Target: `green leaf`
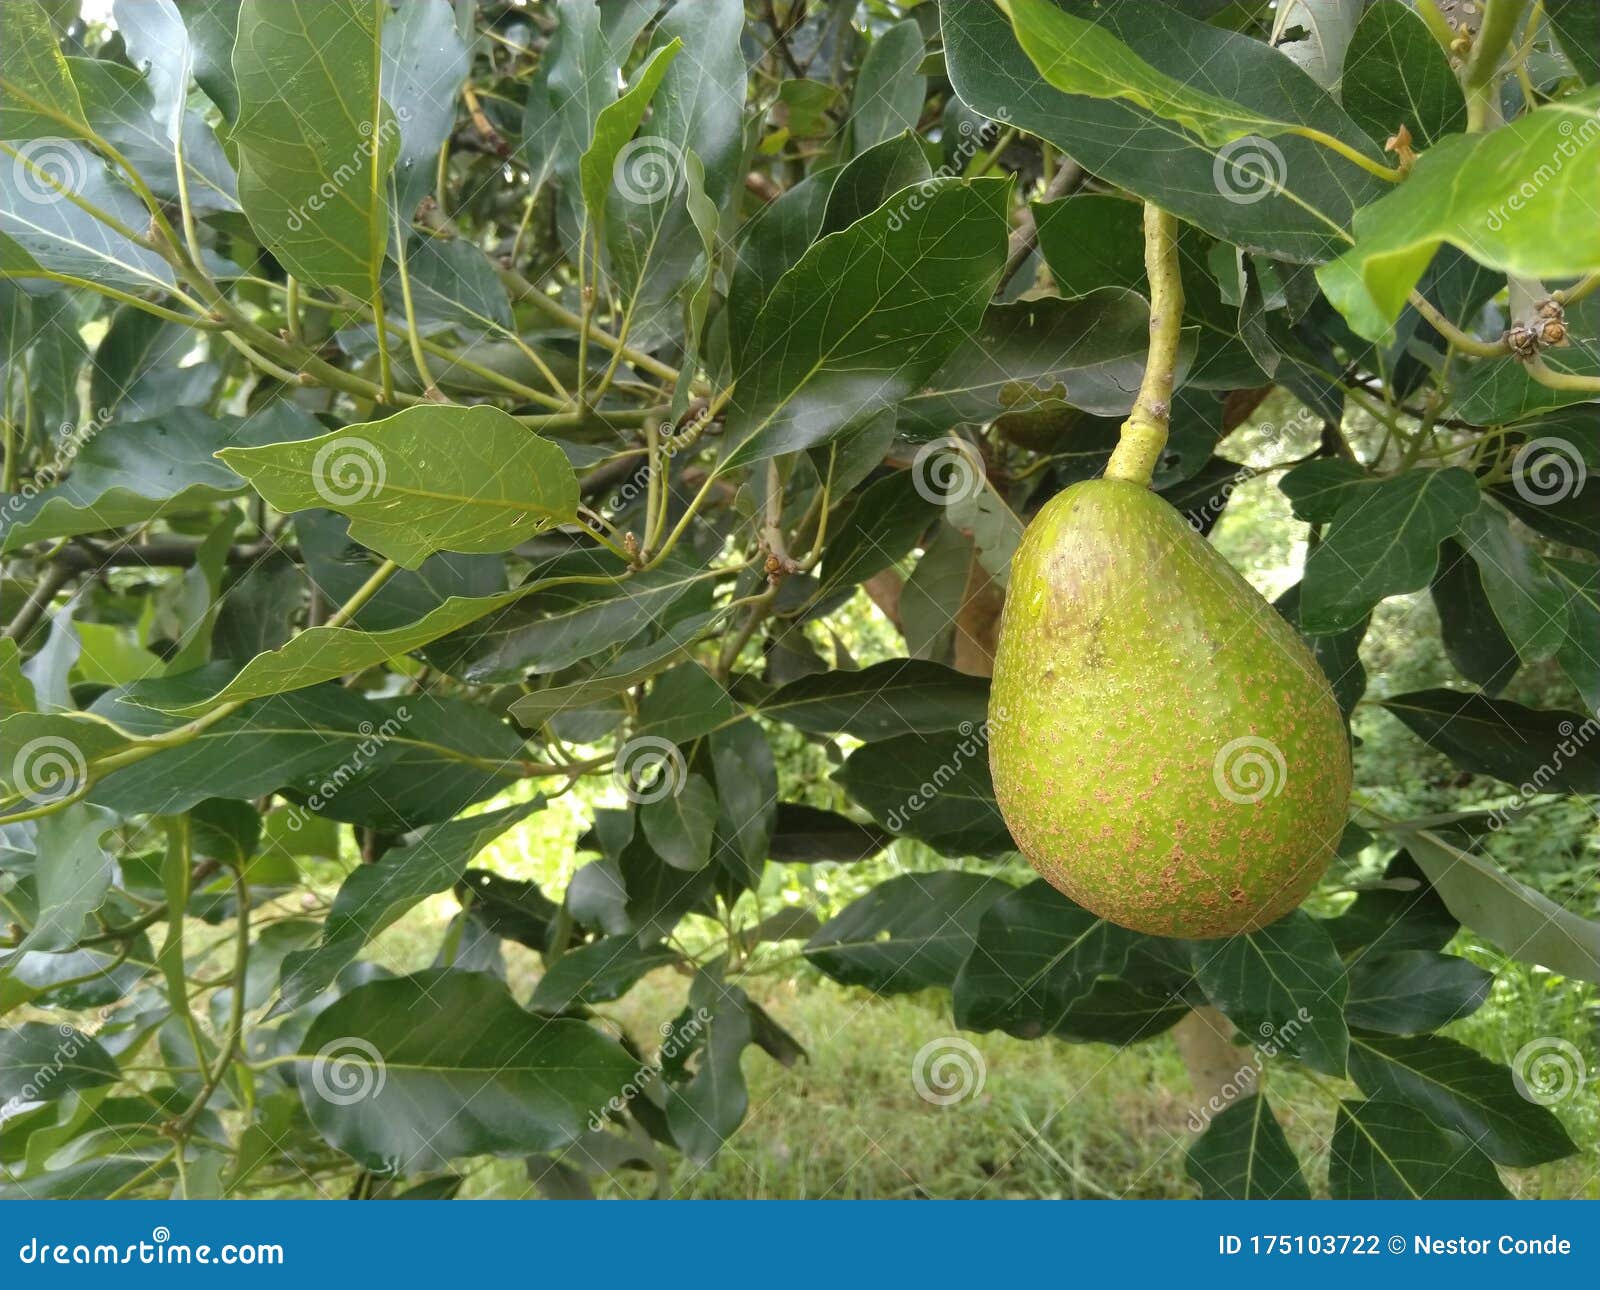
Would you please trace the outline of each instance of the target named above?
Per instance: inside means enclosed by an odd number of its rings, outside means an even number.
[[[903,131],[918,129],[928,80],[918,72],[926,49],[920,22],[910,16],[886,28],[870,43],[857,76],[850,122],[853,150],[858,154]]]
[[[1148,305],[1135,291],[1109,286],[1075,301],[1045,297],[989,306],[975,330],[913,396],[900,403],[899,429],[909,436],[932,437],[960,424],[989,422],[1002,414],[1073,406],[1101,415],[1124,415],[1130,410],[1142,376],[1148,340]],[[1192,350],[1187,346],[1180,367],[1186,370]]]
[[[1411,1106],[1377,1099],[1340,1104],[1329,1154],[1329,1193],[1334,1200],[1394,1200],[1511,1199],[1492,1162],[1467,1139],[1419,1117]]]
[[[97,1040],[67,1025],[24,1022],[12,1028],[0,1029],[0,1104],[13,1109],[19,1104],[36,1101],[53,1101],[73,1092],[116,1082],[120,1075],[115,1061]]]
[[[1442,643],[1450,660],[1460,674],[1491,694],[1503,688],[1521,665],[1516,650],[1497,619],[1484,586],[1484,580],[1477,565],[1458,542],[1447,538],[1440,548],[1440,562],[1429,588],[1439,616]]]
[[[616,999],[627,993],[639,979],[656,968],[679,961],[678,953],[664,944],[641,945],[631,936],[605,938],[564,953],[548,968],[536,987],[529,1006],[542,1011],[561,1012],[580,1004],[592,1004]]]
[[[903,586],[900,601],[900,626],[911,658],[939,661],[949,658],[955,623],[962,605],[974,555],[972,539],[953,525],[946,523],[938,526],[931,540],[925,542],[922,554]]]
[[[1523,421],[1549,410],[1585,404],[1594,398],[1593,390],[1558,390],[1535,381],[1520,358],[1511,355],[1476,360],[1465,366],[1452,392],[1456,416],[1479,426]],[[1566,308],[1569,344],[1544,350],[1540,358],[1554,371],[1600,378],[1600,294],[1591,293]],[[1592,506],[1585,509],[1575,496],[1558,501],[1540,496],[1537,503],[1518,510],[1522,498],[1513,487],[1500,487],[1495,493],[1523,518],[1543,512],[1546,516],[1568,512],[1586,525],[1587,533],[1575,541],[1590,549],[1600,549]],[[1580,418],[1591,414],[1581,405],[1568,415]]]
[[[681,786],[657,800],[648,801],[639,810],[639,822],[645,837],[661,859],[676,869],[693,872],[705,868],[711,857],[711,846],[717,815],[717,796],[710,783],[703,776],[691,773],[684,777]]]
[[[319,1014],[300,1045],[305,1058],[296,1068],[304,1108],[323,1139],[369,1168],[392,1175],[446,1168],[451,1160],[474,1154],[517,1155],[562,1148],[578,1138],[587,1124],[637,1071],[637,1063],[616,1043],[582,1022],[533,1016],[519,1008],[502,983],[487,975],[436,971],[361,985]]]
[[[1462,520],[1458,532],[1464,546],[1478,566],[1483,589],[1497,619],[1522,660],[1531,664],[1554,656],[1565,638],[1565,598],[1531,546],[1513,532],[1505,515],[1490,505],[1481,505]]]
[[[1516,1089],[1509,1070],[1495,1065],[1461,1043],[1431,1035],[1408,1038],[1360,1033],[1351,1037],[1350,1076],[1370,1098],[1401,1102],[1441,1126],[1463,1135],[1499,1164],[1524,1167],[1559,1158],[1576,1150],[1558,1120],[1548,1109],[1523,1098]]]
[[[1102,99],[1126,99],[1165,120],[1175,122],[1210,145],[1224,145],[1249,135],[1267,137],[1293,131],[1298,124],[1273,118],[1171,76],[1139,57],[1101,22],[1075,16],[1047,0],[1005,0],[1019,44],[1050,84],[1067,93]]]
[[[1096,177],[1152,201],[1225,241],[1295,261],[1322,260],[1342,249],[1352,213],[1384,190],[1383,182],[1314,142],[1289,135],[1219,147],[1191,137],[1132,98],[1066,94],[1047,83],[1022,47],[1003,13],[988,4],[952,4],[941,7],[946,59],[955,91],[974,109],[1050,141]],[[1120,47],[1111,60],[1083,70],[1110,91],[1120,88],[1111,73],[1135,65],[1161,70],[1146,88],[1156,95],[1170,93],[1176,111],[1222,102],[1251,120],[1245,136],[1267,133],[1259,122],[1317,127],[1376,159],[1377,149],[1327,94],[1282,55],[1255,38],[1192,20],[1170,5],[1126,0],[1114,6],[1074,4],[1068,23],[1093,22],[1097,43]]]
[[[898,403],[930,376],[965,335],[975,330],[1004,265],[1010,181],[998,179],[936,180],[812,245],[774,286],[753,323],[728,420],[722,470],[824,442],[879,409]]]
[[[919,839],[947,855],[998,855],[1016,849],[997,807],[989,769],[987,741],[982,730],[958,730],[929,735],[905,735],[864,745],[851,754],[834,778],[887,829]]]
[[[1548,557],[1544,564],[1565,596],[1568,616],[1566,635],[1558,652],[1558,661],[1590,710],[1600,711],[1600,566]]]
[[[1208,997],[1249,1038],[1293,1054],[1318,1071],[1343,1077],[1349,1040],[1343,1012],[1348,984],[1339,954],[1319,921],[1298,910],[1268,927],[1219,942],[1196,942],[1191,955],[1196,979]]]
[[[836,518],[823,558],[819,596],[824,597],[863,581],[909,553],[935,516],[938,494],[914,471],[897,471],[857,493],[842,517]]]
[[[1600,82],[1600,12],[1586,0],[1547,0],[1544,11],[1546,20],[1561,47],[1585,81],[1591,84]]]
[[[1091,990],[1098,977],[1121,974],[1136,936],[1087,912],[1040,879],[1020,889],[1007,891],[987,906],[978,923],[974,943],[952,987],[952,1010],[957,1025],[966,1030],[1002,1029],[1023,1039],[1051,1033],[1060,1017]]]
[[[160,256],[133,240],[149,223],[149,212],[129,188],[111,174],[98,156],[81,143],[59,137],[19,143],[0,142],[10,182],[0,187],[0,271],[22,277],[35,276],[39,268],[136,291],[171,289],[175,281],[172,269]],[[116,228],[82,207],[79,201],[118,222]]]
[[[988,679],[970,676],[938,664],[903,659],[885,661],[858,671],[832,671],[801,678],[779,688],[758,705],[763,714],[813,734],[846,734],[868,741],[910,733],[927,734],[965,727],[968,734],[986,721],[989,691]]]
[[[696,1072],[687,1082],[672,1087],[667,1094],[666,1118],[674,1141],[693,1161],[703,1164],[711,1159],[742,1122],[748,1107],[748,1092],[741,1068],[742,1052],[754,1039],[753,1015],[755,1006],[741,988],[723,982],[704,970],[697,975],[689,993],[689,1019],[674,1030],[673,1040],[681,1031],[698,1050]]]
[[[5,510],[9,519],[0,531],[0,551],[11,552],[33,541],[70,537],[136,524],[205,506],[246,492],[245,481],[214,459],[214,453],[231,443],[251,444],[318,433],[320,426],[308,416],[287,405],[278,405],[244,418],[212,418],[193,408],[176,408],[157,421],[116,424],[102,428],[78,453],[69,479]]]
[[[537,728],[561,713],[583,709],[619,696],[685,658],[691,653],[696,643],[720,621],[719,615],[692,615],[674,624],[656,639],[617,651],[589,676],[576,682],[535,691],[516,700],[510,707],[510,714],[525,727]]]
[[[803,245],[789,258],[791,264],[816,237],[839,232],[879,208],[894,194],[905,188],[924,183],[933,177],[920,137],[908,128],[861,151],[837,171],[837,176],[824,193],[826,204],[819,223],[810,230]],[[752,231],[752,245],[758,239]]]
[[[1486,999],[1494,980],[1493,974],[1462,958],[1421,949],[1382,954],[1362,954],[1349,968],[1349,995],[1345,1007],[1346,1022],[1358,1028],[1396,1034],[1415,1034],[1433,1031],[1475,1011]]]
[[[353,961],[367,943],[426,898],[451,889],[458,882],[473,858],[496,838],[544,806],[542,797],[531,802],[475,817],[436,825],[414,842],[386,853],[378,863],[357,867],[342,884],[333,901],[318,946],[288,954],[280,965],[278,1012],[289,1011],[311,1001],[331,984],[341,970]]]
[[[0,139],[28,139],[61,134],[64,127],[52,114],[58,114],[81,126],[85,123],[77,90],[51,28],[49,15],[37,0],[17,0],[6,7],[6,37],[0,57]]]
[[[1469,471],[1453,467],[1439,470],[1418,469],[1393,476],[1341,503],[1323,541],[1307,558],[1300,607],[1302,629],[1313,635],[1330,634],[1352,627],[1386,597],[1416,590],[1427,584],[1437,567],[1439,543],[1456,530],[1463,518],[1479,505],[1477,484]]]
[[[434,189],[438,152],[455,126],[457,96],[468,73],[470,60],[457,26],[457,15],[447,6],[420,0],[403,0],[384,21],[381,43],[380,89],[384,101],[398,124],[399,141],[392,178],[396,198],[395,216],[408,223],[419,202]]]
[[[680,664],[660,676],[640,704],[636,732],[675,743],[687,743],[737,718],[741,714],[721,682],[700,662],[692,660]]]
[[[1578,276],[1600,268],[1600,226],[1586,215],[1593,191],[1600,185],[1600,159],[1582,142],[1600,103],[1600,89],[1545,105],[1492,132],[1447,137],[1421,155],[1406,180],[1389,194],[1355,213],[1356,244],[1334,261],[1317,269],[1317,278],[1326,295],[1360,337],[1386,344],[1409,295],[1441,245],[1449,242],[1489,268],[1529,278]]]
[[[394,660],[509,605],[535,588],[530,587],[487,597],[460,598],[452,596],[415,623],[385,631],[372,632],[342,627],[317,626],[298,633],[280,648],[257,655],[214,693],[163,710],[186,716],[198,716],[222,704],[294,691],[360,672],[375,665]]]
[[[241,107],[230,137],[238,157],[240,201],[253,229],[284,266],[304,283],[349,291],[367,301],[376,297],[388,233],[383,188],[398,148],[398,122],[380,97],[381,25],[388,6],[385,0],[329,0],[310,6],[284,6],[273,0],[244,0],[239,15],[233,65]]]
[[[291,512],[325,506],[351,517],[350,536],[411,570],[439,550],[476,553],[503,552],[550,526],[575,521],[578,498],[577,480],[560,447],[530,433],[511,416],[493,407],[441,405],[409,408],[383,420],[351,426],[313,439],[249,449],[226,449],[217,454],[280,511]]]
[[[36,825],[37,860],[35,878],[38,917],[17,949],[22,950],[59,950],[74,946],[83,934],[86,920],[103,905],[116,874],[113,856],[102,845],[102,840],[117,824],[116,817],[106,810],[79,804],[42,818]],[[29,755],[25,744],[18,757]]]
[[[629,88],[618,98],[601,109],[596,119],[592,140],[579,161],[580,184],[591,228],[603,226],[606,198],[612,184],[614,167],[620,153],[638,128],[662,78],[682,47],[682,41],[675,40],[651,53],[649,60],[635,74]]]
[[[1424,831],[1404,833],[1406,844],[1441,899],[1457,919],[1485,937],[1514,960],[1536,963],[1568,977],[1600,984],[1600,923],[1580,917],[1505,873],[1487,859],[1454,846],[1436,834]]]
[[[1265,1096],[1255,1094],[1236,1101],[1211,1120],[1203,1135],[1190,1146],[1185,1163],[1187,1173],[1200,1187],[1206,1200],[1307,1200],[1311,1198],[1297,1160]]]
[[[1381,481],[1372,476],[1357,462],[1338,457],[1315,459],[1298,465],[1283,474],[1278,486],[1290,502],[1295,518],[1310,523],[1328,523],[1346,502],[1366,496],[1365,490],[1376,487]]]
[[[1394,696],[1381,704],[1427,743],[1444,753],[1461,769],[1492,776],[1520,787],[1526,797],[1542,792],[1600,793],[1600,746],[1591,742],[1595,720],[1560,710],[1535,710],[1507,700],[1494,700],[1483,695],[1443,689],[1430,689]]]
[[[972,949],[980,919],[993,902],[1011,890],[1008,884],[982,874],[946,871],[920,874],[904,874],[880,883],[831,919],[806,942],[805,955],[818,969],[846,985],[861,985],[881,994],[904,993],[935,986],[950,987]]]
[[[781,863],[814,863],[828,861],[847,863],[870,858],[883,850],[894,838],[869,824],[863,824],[837,813],[797,803],[778,803],[770,847],[770,858]]]
[[[36,700],[32,683],[22,671],[20,659],[20,649],[15,640],[4,638],[0,640],[0,719],[17,712],[31,712],[36,710]]]
[[[1465,130],[1466,106],[1460,85],[1445,53],[1416,13],[1398,0],[1376,0],[1363,15],[1347,48],[1340,85],[1341,101],[1346,111],[1374,139],[1383,140],[1405,127],[1418,150],[1430,148],[1446,136]]]

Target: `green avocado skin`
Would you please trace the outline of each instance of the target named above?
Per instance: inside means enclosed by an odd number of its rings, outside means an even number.
[[[1000,809],[1016,843],[1042,877],[1089,911],[1137,932],[1185,938],[1223,937],[1263,927],[1297,907],[1333,856],[1345,822],[1352,775],[1346,727],[1320,667],[1293,628],[1163,499],[1136,483],[1098,479],[1072,485],[1050,500],[1027,529],[1014,559],[1002,621],[989,713],[990,763]]]

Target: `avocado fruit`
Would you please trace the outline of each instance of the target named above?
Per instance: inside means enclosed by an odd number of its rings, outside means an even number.
[[[1297,907],[1333,857],[1346,820],[1352,773],[1348,733],[1330,686],[1299,634],[1162,498],[1136,482],[1102,478],[1073,484],[1049,500],[1029,526],[1013,559],[992,684],[989,719],[990,763],[999,806],[1015,842],[1041,876],[1080,906],[1123,927],[1153,935],[1205,939],[1260,929]]]

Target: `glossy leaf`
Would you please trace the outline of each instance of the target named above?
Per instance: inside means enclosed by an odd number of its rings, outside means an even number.
[[[760,703],[760,712],[814,734],[844,733],[868,741],[910,733],[925,734],[964,728],[967,734],[986,721],[989,689],[987,680],[962,674],[944,666],[910,660],[892,660],[857,671],[835,671],[802,678],[780,688]]]
[[[445,1168],[452,1159],[481,1154],[518,1155],[566,1146],[637,1070],[636,1062],[618,1044],[581,1022],[535,1017],[519,1008],[501,983],[486,975],[435,971],[361,985],[318,1015],[301,1043],[305,1059],[296,1067],[302,1100],[313,1125],[330,1144],[371,1168],[388,1174]]]
[[[875,410],[898,403],[929,377],[963,337],[975,329],[1003,265],[1006,244],[1003,211],[1010,183],[982,178],[974,181],[937,180],[817,243],[777,282],[755,319],[727,425],[723,469],[822,443]]]
[[[1483,695],[1442,689],[1428,689],[1383,699],[1383,706],[1419,736],[1465,770],[1494,776],[1515,785],[1527,785],[1525,792],[1600,793],[1600,749],[1590,744],[1585,733],[1594,723],[1580,714],[1532,709],[1508,700],[1494,700]]]
[[[1515,879],[1487,859],[1457,847],[1430,831],[1405,834],[1407,846],[1452,915],[1499,947],[1510,958],[1537,963],[1571,978],[1600,983],[1600,923],[1577,915]]]
[[[1450,136],[1423,153],[1403,185],[1355,214],[1355,246],[1316,272],[1324,291],[1359,336],[1384,343],[1414,287],[1442,243],[1455,245],[1485,266],[1525,277],[1572,277],[1600,268],[1600,230],[1583,216],[1585,205],[1600,180],[1600,163],[1580,140],[1600,102],[1600,91],[1593,91],[1539,108],[1493,132]],[[1546,159],[1537,182],[1531,178],[1526,159]]]
[[[1211,1120],[1203,1135],[1189,1148],[1185,1163],[1188,1176],[1200,1185],[1203,1197],[1209,1200],[1303,1200],[1311,1198],[1297,1160],[1265,1095],[1255,1094],[1236,1101]]]
[[[1015,849],[996,804],[989,770],[987,742],[981,731],[962,732],[958,730],[929,735],[904,735],[867,744],[854,751],[834,777],[884,828],[919,839],[947,855],[995,855]]]
[[[1416,469],[1387,479],[1341,504],[1323,541],[1307,558],[1299,615],[1303,629],[1314,636],[1349,629],[1384,598],[1425,587],[1437,567],[1439,545],[1478,504],[1478,490],[1471,473],[1455,467],[1439,470]]]
[[[1429,147],[1466,127],[1466,107],[1461,88],[1444,51],[1415,12],[1398,0],[1376,0],[1363,13],[1346,50],[1341,81],[1341,101],[1346,111],[1376,140],[1386,139],[1404,126],[1418,150]]]
[[[1385,954],[1364,954],[1351,965],[1349,996],[1345,1005],[1345,1019],[1354,1027],[1396,1034],[1416,1034],[1435,1030],[1475,1011],[1488,996],[1494,975],[1465,959],[1422,949]]]
[[[335,431],[315,439],[248,449],[226,449],[218,454],[273,505],[287,512],[327,506],[351,518],[351,536],[410,569],[437,551],[494,552],[507,550],[538,531],[576,519],[577,483],[564,453],[554,444],[528,432],[509,415],[491,407],[428,406],[408,409],[388,418]]]
[[[1516,1166],[1534,1165],[1569,1153],[1574,1148],[1558,1120],[1548,1109],[1522,1098],[1514,1086],[1509,1069],[1498,1067],[1460,1043],[1432,1035],[1409,1038],[1363,1034],[1351,1036],[1350,1076],[1369,1097],[1401,1102],[1441,1126],[1463,1135],[1497,1163]]]
[[[367,0],[328,0],[313,6],[283,6],[271,0],[245,0],[239,12],[233,67],[241,106],[231,136],[238,155],[240,201],[253,228],[284,266],[307,284],[347,290],[366,300],[376,296],[387,236],[383,191],[398,148],[398,122],[380,98],[381,27],[388,5]]]
[[[1011,889],[1003,882],[977,873],[947,872],[905,874],[882,882],[826,923],[805,945],[806,957],[817,967],[841,983],[866,986],[879,993],[902,993],[939,985],[950,987],[973,947],[977,928],[986,908]]]
[[[1343,966],[1330,938],[1318,921],[1299,910],[1263,929],[1214,942],[1196,942],[1191,953],[1196,979],[1212,1002],[1250,1038],[1296,1055],[1313,1068],[1334,1076],[1344,1075],[1348,1038],[1343,1011],[1348,986]]]
[[[1466,1138],[1419,1117],[1413,1107],[1376,1099],[1359,1103],[1341,1102],[1329,1151],[1329,1193],[1335,1200],[1409,1200],[1510,1199],[1492,1162]]]

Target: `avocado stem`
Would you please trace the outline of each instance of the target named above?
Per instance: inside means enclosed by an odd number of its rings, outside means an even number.
[[[1167,440],[1171,401],[1181,335],[1183,295],[1177,244],[1177,220],[1148,201],[1144,206],[1143,221],[1146,271],[1150,289],[1149,341],[1146,365],[1135,405],[1121,427],[1119,441],[1107,465],[1105,477],[1149,486]]]

